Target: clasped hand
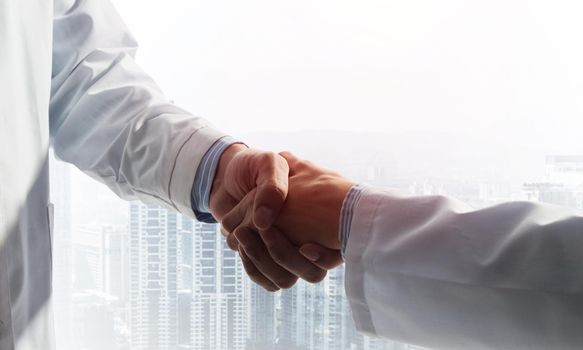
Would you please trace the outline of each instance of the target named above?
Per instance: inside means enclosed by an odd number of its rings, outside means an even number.
[[[338,174],[318,167],[287,152],[279,154],[249,149],[242,145],[232,145],[221,158],[211,193],[210,204],[212,213],[221,224],[221,230],[230,248],[238,251],[245,269],[251,279],[269,291],[275,291],[293,286],[299,278],[314,283],[321,281],[329,270],[341,264],[340,245],[338,236],[341,206],[347,193],[353,184]]]

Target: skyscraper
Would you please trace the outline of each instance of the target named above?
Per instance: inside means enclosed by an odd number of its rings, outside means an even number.
[[[350,314],[349,306],[344,293],[344,268],[338,268],[330,272],[324,286],[325,291],[324,293],[323,306],[324,317],[323,321],[324,325],[324,349],[350,349],[351,334],[350,330],[354,327]]]
[[[214,349],[219,350],[235,350],[244,349],[247,336],[248,323],[246,301],[245,285],[243,281],[243,269],[235,252],[230,250],[219,233],[216,225],[198,223],[194,225],[193,240],[193,286],[191,308],[191,349],[198,350]]]
[[[178,291],[178,347],[181,349],[191,349],[191,329],[192,321],[191,306],[193,295],[193,266],[194,262],[193,257],[194,221],[186,217],[181,216],[182,226],[178,238],[177,248],[178,250],[178,275],[177,279]]]
[[[135,202],[130,205],[130,325],[130,342],[133,350],[172,350],[177,348],[177,327],[178,323],[177,306],[177,258],[178,214],[157,206],[144,204]]]
[[[246,350],[272,350],[276,341],[277,322],[276,313],[276,294],[268,292],[256,284],[248,281],[248,306],[249,310],[248,314],[249,332],[247,341]]]
[[[324,339],[324,287],[323,283],[314,285],[301,281],[295,287],[281,292],[280,311],[280,325],[278,341],[278,346],[282,349],[323,350]]]
[[[370,338],[362,335],[357,332],[351,316],[349,304],[344,291],[345,271],[343,267],[330,271],[326,279],[319,284],[313,285],[303,282],[298,283],[294,288],[281,292],[279,320],[278,345],[277,349],[286,350],[385,350],[410,349],[408,345],[400,344],[381,339]]]

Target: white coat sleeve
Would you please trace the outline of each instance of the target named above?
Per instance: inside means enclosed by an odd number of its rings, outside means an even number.
[[[512,202],[476,211],[462,203],[440,196],[418,197],[375,188],[366,188],[355,205],[345,254],[346,266],[346,287],[357,328],[366,333],[424,347],[442,349],[583,349],[583,218],[563,208],[526,202]]]
[[[195,117],[172,104],[161,92],[155,83],[133,60],[137,45],[109,0],[55,0],[53,39],[53,67],[50,112],[50,127],[53,146],[58,157],[77,166],[81,170],[111,188],[116,194],[126,199],[139,199],[176,209],[190,217],[194,215],[191,205],[191,192],[197,168],[205,152],[225,134],[212,128],[204,119]]]

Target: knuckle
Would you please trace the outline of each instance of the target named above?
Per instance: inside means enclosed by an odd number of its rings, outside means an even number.
[[[238,242],[231,234],[227,239],[227,245],[231,250],[236,251],[238,250],[238,246],[239,246]]]
[[[277,196],[278,197],[284,199],[286,198],[286,192],[279,184],[275,184],[275,183],[271,185],[272,190]]]
[[[232,233],[236,227],[235,228],[234,221],[230,215],[226,215],[221,222],[221,230],[228,233]]]
[[[260,162],[267,164],[274,163],[276,154],[273,152],[269,151],[265,151],[261,153],[259,157]]]
[[[221,233],[224,237],[229,237],[229,236],[233,231],[233,227],[232,229],[227,221],[222,221],[220,225],[220,229]]]
[[[276,165],[276,166],[284,168],[289,170],[289,165],[287,161],[282,155],[274,153],[274,161]]]

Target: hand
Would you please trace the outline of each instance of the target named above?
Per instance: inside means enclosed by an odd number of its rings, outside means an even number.
[[[210,198],[210,206],[213,216],[219,221],[245,197],[253,226],[268,229],[273,223],[279,214],[288,193],[288,182],[289,168],[286,160],[278,154],[250,149],[243,145],[237,144],[231,146],[222,154],[213,183]],[[252,237],[246,241],[246,248],[256,263],[251,265],[249,256],[243,253],[235,236],[223,231],[230,249],[239,251],[246,269],[251,278],[269,290],[273,291],[293,286],[299,277],[314,282],[319,281],[325,277],[326,272],[313,264],[296,250],[295,255],[281,264],[276,263],[266,251],[262,256],[259,252],[264,249],[263,243],[257,237]],[[263,271],[259,277],[257,271]],[[251,243],[254,238],[255,242]]]
[[[282,264],[296,257],[297,248],[291,244],[290,240],[295,244],[304,244],[298,252],[323,269],[332,269],[342,262],[339,251],[340,245],[338,237],[340,212],[345,196],[353,184],[336,173],[317,167],[311,163],[301,160],[289,153],[282,153],[291,168],[289,182],[289,194],[280,215],[276,221],[275,226],[282,230],[289,238],[283,237],[277,229],[261,230],[253,225],[251,208],[254,195],[249,195],[242,201],[228,214],[222,219],[222,225],[227,232],[232,232],[231,236],[235,236],[243,248],[240,252],[244,262],[253,262],[257,264],[267,251],[274,261]],[[257,274],[257,269],[249,269],[246,265],[249,275]],[[255,231],[259,231],[262,242],[260,240]],[[318,244],[305,244],[312,241]]]
[[[311,163],[300,159],[288,152],[280,153],[287,161],[290,168],[288,184],[289,192],[283,208],[275,222],[275,227],[285,234],[291,242],[297,245],[308,243],[315,243],[327,248],[336,250],[340,249],[339,232],[340,214],[343,202],[353,183],[334,172],[318,167]],[[248,195],[223,218],[221,223],[225,230],[233,232],[240,227],[245,227],[262,233],[266,230],[256,225],[253,221],[252,203],[254,199],[252,195]]]
[[[240,144],[233,144],[222,153],[212,186],[209,203],[212,214],[218,221],[248,194],[253,190],[253,220],[255,225],[263,229],[269,228],[276,218],[287,196],[289,167],[285,159],[274,153],[250,149]]]
[[[296,244],[315,243],[330,249],[340,249],[339,230],[341,209],[346,195],[354,183],[337,173],[317,166],[310,162],[300,159],[288,152],[280,153],[287,161],[290,168],[290,174],[288,182],[289,193],[280,215],[274,225],[283,232]]]
[[[326,248],[316,244],[305,244],[299,249],[288,240],[286,236],[273,227],[260,234],[247,227],[242,227],[235,230],[239,245],[238,249],[245,269],[251,280],[260,285],[269,291],[275,291],[273,287],[274,281],[278,281],[281,275],[278,271],[280,266],[309,282],[314,283],[322,281],[326,275],[326,271],[335,268],[343,262],[340,251]],[[294,284],[292,283],[282,287],[281,282],[277,284],[282,288],[289,288]],[[315,265],[321,269],[314,269]]]

